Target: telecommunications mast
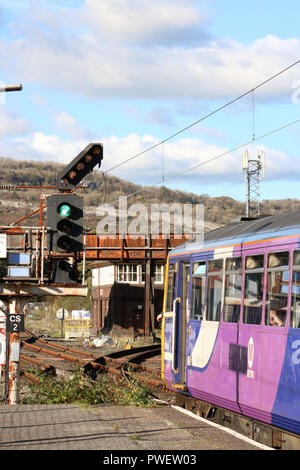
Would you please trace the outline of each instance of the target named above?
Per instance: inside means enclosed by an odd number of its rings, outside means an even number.
[[[264,177],[265,161],[264,152],[262,151],[258,152],[258,156],[256,160],[249,159],[248,150],[246,150],[242,157],[242,169],[245,174],[246,180],[246,218],[251,217],[251,209],[255,207],[256,211],[255,217],[260,215],[260,182]]]

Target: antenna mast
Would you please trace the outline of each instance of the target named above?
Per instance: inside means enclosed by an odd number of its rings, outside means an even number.
[[[246,180],[246,216],[247,218],[251,216],[251,211],[252,207],[256,207],[256,215],[259,216],[260,214],[260,182],[264,177],[265,162],[264,151],[258,152],[258,156],[256,160],[249,159],[248,150],[246,150],[242,157],[242,170],[244,171]]]

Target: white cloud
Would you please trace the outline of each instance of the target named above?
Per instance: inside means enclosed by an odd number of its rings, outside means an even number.
[[[233,42],[226,44],[216,44],[187,49],[177,48],[167,48],[151,49],[146,52],[138,48],[115,47],[98,44],[95,38],[83,37],[61,45],[60,50],[52,40],[42,41],[37,37],[31,41],[17,41],[5,44],[9,66],[14,68],[29,82],[41,82],[50,87],[97,98],[188,98],[199,98],[214,99],[242,93],[293,62],[295,58],[300,56],[300,42],[296,40],[281,40],[275,37],[267,37],[248,46]],[[292,81],[300,74],[298,69],[294,77],[287,75],[273,82],[272,87],[265,87],[262,91],[274,98],[276,94],[285,95],[289,100],[292,93]],[[276,43],[278,48],[273,48]]]
[[[183,1],[179,0],[103,0],[86,0],[81,17],[87,21],[98,35],[113,43],[122,43],[149,44],[153,47],[153,44],[185,44],[196,40],[201,41],[206,35],[204,28],[206,26],[207,18],[199,9],[199,2],[201,6],[204,1],[187,0]]]
[[[100,0],[86,0],[81,7],[62,11],[53,7],[51,13],[51,20],[46,21],[47,16],[41,6],[36,12],[27,15],[27,22],[15,23],[15,40],[0,40],[1,62],[6,70],[23,78],[23,82],[38,83],[50,88],[97,99],[121,98],[158,99],[226,99],[244,92],[294,62],[300,55],[300,41],[295,38],[282,39],[274,35],[268,35],[246,45],[233,40],[213,39],[202,40],[207,19],[203,14],[205,1],[197,2],[193,0]],[[300,66],[255,93],[257,97],[283,97],[290,101],[293,91],[291,83],[300,76]]]
[[[172,184],[184,184],[187,189],[190,185],[223,184],[227,183],[238,184],[245,182],[242,170],[242,157],[243,149],[237,152],[233,152],[216,159],[215,158],[229,151],[227,147],[208,144],[199,138],[182,138],[176,141],[169,141],[111,171],[107,171],[116,165],[159,143],[159,139],[152,135],[145,135],[131,134],[124,137],[112,136],[100,140],[104,145],[104,157],[101,169],[109,174],[137,183],[149,185],[160,182],[167,185]],[[35,159],[63,163],[67,164],[90,142],[85,139],[64,139],[54,134],[46,134],[42,132],[35,132],[25,137],[12,139],[8,141],[0,142],[0,155],[20,159]],[[248,148],[249,156],[256,160],[258,151],[264,151],[266,163],[265,181],[287,180],[291,181],[296,180],[300,172],[300,161],[288,155],[283,151],[262,145],[250,145]],[[177,173],[184,172],[182,176],[174,177]],[[215,160],[206,162],[211,159]]]
[[[4,104],[0,104],[0,138],[7,137],[16,136],[28,133],[30,129],[30,125],[26,120],[19,117],[8,109]]]
[[[19,137],[12,139],[7,139],[0,142],[0,154],[2,157],[13,158],[23,160],[29,159],[43,161],[51,161],[57,163],[68,163],[90,142],[86,139],[70,140],[64,139],[54,134],[46,134],[42,132],[34,132],[24,137]]]
[[[73,116],[66,112],[62,112],[54,115],[54,120],[57,128],[69,136],[75,139],[87,139],[93,140],[95,134],[85,129],[80,125],[78,123]]]
[[[52,160],[61,163],[67,163],[71,161],[89,142],[83,139],[76,140],[65,140],[61,138],[56,135],[47,135],[41,132],[35,132],[28,138],[26,142],[28,146],[31,146],[34,151],[44,159]]]
[[[189,182],[203,184],[243,183],[244,179],[242,171],[242,154],[245,149],[223,155],[229,151],[227,147],[208,144],[199,138],[183,138],[173,142],[167,142],[119,167],[108,173],[135,182],[145,184],[151,184],[161,181],[164,175],[167,184],[172,184],[177,182],[184,183],[188,188]],[[114,136],[104,140],[104,151],[103,170],[106,171],[123,161],[158,143],[158,139],[151,135],[143,136],[132,134],[122,138]],[[300,160],[292,158],[283,151],[262,145],[250,145],[248,148],[249,156],[256,160],[258,152],[264,151],[266,163],[265,179],[271,181],[284,179],[291,180],[298,178],[300,170]],[[173,178],[179,172],[186,172],[181,176]]]

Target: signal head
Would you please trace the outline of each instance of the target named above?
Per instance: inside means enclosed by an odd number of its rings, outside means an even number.
[[[97,164],[100,166],[103,158],[103,145],[100,143],[91,143],[74,158],[69,165],[68,165],[59,173],[58,178],[58,182],[56,186],[58,190],[63,191],[70,190],[80,183],[81,180],[89,173],[90,173]]]
[[[63,203],[59,205],[57,211],[60,217],[68,217],[70,216],[72,212],[72,208],[70,204],[66,203]]]

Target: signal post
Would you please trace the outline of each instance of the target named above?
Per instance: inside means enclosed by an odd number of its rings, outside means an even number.
[[[13,297],[9,299],[8,308],[8,312],[6,316],[7,360],[8,367],[6,367],[5,384],[5,401],[11,405],[19,403],[19,371],[20,349],[21,343],[20,336],[20,332],[24,331],[24,318],[23,309],[24,299],[26,303],[28,301],[23,298],[17,297]]]
[[[74,189],[86,175],[92,171],[97,164],[100,166],[103,158],[103,146],[99,143],[91,143],[82,150],[62,172],[58,176],[57,188],[60,193],[52,195],[48,198],[47,219],[47,224],[50,228],[47,241],[48,251],[53,263],[51,282],[55,283],[74,284],[78,283],[78,276],[77,263],[79,259],[79,255],[83,250],[83,235],[84,231],[83,222],[83,198],[73,193]]]
[[[59,192],[48,197],[47,209],[47,227],[0,227],[0,231],[6,239],[8,235],[20,235],[23,239],[24,253],[13,253],[21,248],[5,248],[5,256],[7,260],[7,275],[1,275],[0,284],[0,298],[6,306],[6,357],[5,380],[5,401],[9,404],[17,404],[19,400],[19,374],[20,334],[24,329],[24,307],[30,297],[50,295],[61,296],[86,296],[88,292],[87,285],[78,282],[78,269],[77,265],[83,250],[83,236],[84,232],[83,221],[83,198],[73,193],[76,187],[85,176],[92,171],[98,163],[99,167],[103,158],[103,146],[99,143],[90,144],[71,161],[71,163],[59,174],[56,188]],[[25,239],[35,234],[41,242],[34,247],[34,243]],[[14,266],[9,266],[9,256],[14,255],[17,260]],[[33,273],[33,263],[34,259],[37,266],[35,275]],[[29,260],[25,264],[22,256]],[[48,273],[44,272],[47,264]]]

